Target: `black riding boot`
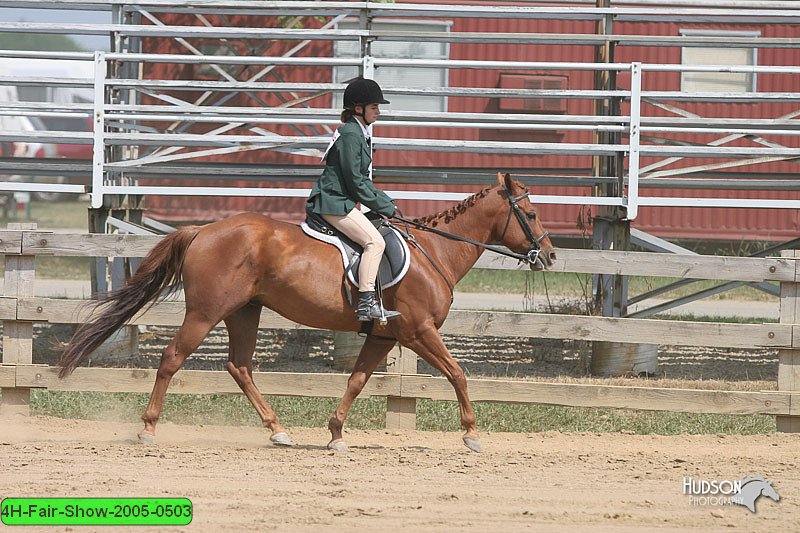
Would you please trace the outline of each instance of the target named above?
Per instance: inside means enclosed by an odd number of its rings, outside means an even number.
[[[383,309],[381,305],[376,300],[374,291],[368,291],[366,292],[359,292],[359,300],[356,313],[359,321],[369,322],[374,319],[379,319],[383,318],[390,319],[400,316],[400,312]]]

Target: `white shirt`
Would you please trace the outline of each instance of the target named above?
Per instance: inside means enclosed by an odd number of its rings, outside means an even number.
[[[370,159],[370,163],[368,171],[368,178],[371,182],[373,178],[372,151],[372,146],[371,142],[372,132],[372,124],[365,127],[361,122],[357,120],[357,122],[361,128],[365,138],[369,147]]]

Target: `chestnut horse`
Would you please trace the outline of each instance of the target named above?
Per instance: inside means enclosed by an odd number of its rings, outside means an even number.
[[[343,331],[359,331],[361,325],[343,292],[343,265],[338,249],[306,236],[299,226],[276,221],[260,214],[244,213],[200,227],[184,227],[167,236],[153,248],[126,285],[98,304],[101,311],[94,319],[80,326],[62,354],[60,377],[66,377],[89,354],[147,304],[155,301],[162,293],[183,283],[186,309],[183,325],[163,352],[152,393],[142,419],[145,427],[138,437],[144,443],[155,443],[155,430],[171,378],[215,326],[223,320],[229,332],[229,357],[226,368],[255,408],[264,426],[272,430],[271,441],[281,446],[294,444],[252,379],[252,361],[262,307],[268,307],[288,319],[316,328]],[[383,293],[387,307],[401,312],[401,316],[383,325],[376,323],[364,343],[348,381],[346,392],[329,422],[331,450],[347,450],[341,431],[349,410],[376,367],[398,341],[442,373],[454,387],[459,404],[464,443],[475,452],[481,450],[475,415],[469,399],[464,373],[448,351],[439,332],[452,304],[452,287],[472,268],[488,244],[501,243],[536,270],[550,269],[556,257],[553,247],[528,198],[528,190],[507,174],[498,174],[499,185],[480,191],[448,210],[419,220],[408,228],[419,246],[411,246],[411,265],[403,280]],[[446,231],[468,240],[452,240],[440,234]]]

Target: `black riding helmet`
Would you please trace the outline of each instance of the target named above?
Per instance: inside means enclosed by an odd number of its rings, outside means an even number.
[[[383,104],[389,104],[390,102],[384,99],[381,87],[373,80],[360,77],[349,83],[344,92],[344,100],[343,105],[345,109],[354,109],[356,105]]]

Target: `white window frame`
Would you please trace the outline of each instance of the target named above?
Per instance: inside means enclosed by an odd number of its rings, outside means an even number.
[[[680,29],[679,32],[681,36],[699,36],[722,37],[760,37],[762,32],[758,31],[715,30],[709,29]],[[753,47],[711,47],[711,49],[728,49],[733,48],[750,51],[752,54],[752,65],[741,65],[744,66],[758,66],[758,47]],[[751,82],[747,92],[757,92],[757,75],[755,72],[751,74]],[[694,74],[689,72],[681,72],[681,92],[690,92],[685,89],[687,75]],[[691,65],[685,62],[685,52],[689,47],[682,47],[681,52],[681,65]]]
[[[453,22],[445,20],[417,20],[382,18],[377,18],[372,21],[373,27],[386,24],[390,24],[396,26],[428,26],[441,29],[442,33],[450,32]],[[347,67],[333,66],[333,83],[340,83],[344,81],[344,76],[340,73],[349,71],[354,67]],[[447,96],[432,96],[428,97],[420,96],[412,96],[408,98],[415,99],[429,98],[438,99],[441,103],[440,107],[437,111],[446,112],[449,104]],[[448,68],[437,69],[442,72],[442,87],[447,87],[449,82],[449,75]],[[334,93],[333,98],[333,104],[334,108],[340,108],[342,105],[342,94],[338,93]],[[450,42],[443,42],[444,48],[444,58],[450,58]],[[358,18],[346,18],[345,23],[349,30],[353,24],[358,24]],[[334,46],[333,51],[334,57],[354,57],[352,56],[340,56],[337,52],[337,42],[334,42]],[[376,81],[380,82],[380,69],[388,67],[380,67],[376,69]],[[393,67],[397,69],[402,69],[407,67]],[[337,23],[337,30],[340,26]],[[390,109],[393,104],[389,104]],[[381,57],[373,55],[373,57]],[[392,100],[391,96],[388,100]]]

